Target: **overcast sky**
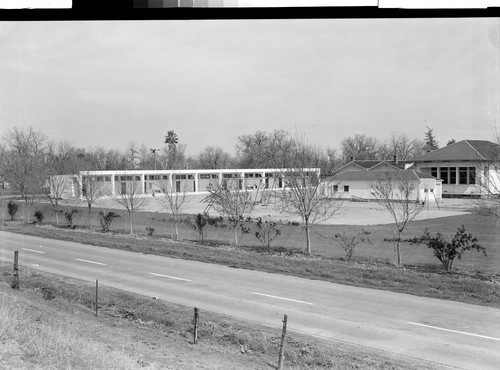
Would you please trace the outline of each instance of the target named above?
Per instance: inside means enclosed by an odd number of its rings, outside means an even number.
[[[444,146],[449,139],[491,139],[496,125],[500,125],[500,19],[466,19],[253,20],[98,22],[0,22],[0,135],[15,126],[32,126],[43,131],[53,140],[67,139],[78,147],[101,146],[123,149],[131,140],[161,149],[167,130],[175,130],[191,155],[210,145],[218,145],[233,153],[237,136],[263,130],[282,129],[304,133],[311,143],[338,148],[342,138],[360,133],[384,139],[394,132],[402,132],[421,139],[429,125]]]

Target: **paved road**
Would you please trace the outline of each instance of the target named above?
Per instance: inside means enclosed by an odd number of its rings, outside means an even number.
[[[261,272],[229,268],[229,267],[134,253],[87,245],[0,232],[0,259],[12,263],[14,250],[20,250],[20,264],[48,272],[93,281],[97,279],[102,284],[189,306],[279,326],[284,313],[288,314],[288,326],[290,330],[299,330],[310,334],[328,337],[399,354],[460,368],[475,369],[498,369],[500,362],[500,310],[466,304],[335,284]]]

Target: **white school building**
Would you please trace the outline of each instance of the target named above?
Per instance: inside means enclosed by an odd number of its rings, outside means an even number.
[[[131,170],[109,171],[80,171],[79,174],[51,176],[51,183],[59,183],[64,190],[55,195],[55,190],[51,188],[52,196],[58,196],[64,199],[71,198],[82,198],[87,190],[86,188],[90,183],[97,187],[104,196],[111,197],[127,193],[133,190],[137,194],[145,196],[153,196],[157,193],[167,192],[206,193],[209,186],[221,186],[236,190],[251,189],[282,189],[286,187],[286,173],[291,170],[275,169],[194,169],[192,170]],[[320,168],[300,169],[310,175],[320,176]]]

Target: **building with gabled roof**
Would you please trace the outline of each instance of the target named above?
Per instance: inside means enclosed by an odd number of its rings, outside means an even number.
[[[442,148],[431,151],[413,159],[414,166],[417,170],[435,177],[442,180],[443,197],[479,197],[492,194],[498,194],[500,187],[500,145],[489,141],[481,140],[464,140],[454,143]]]
[[[408,161],[398,161],[396,155],[392,161],[386,160],[355,160],[354,157],[351,161],[335,170],[334,169],[334,174],[347,171],[368,170],[401,170],[408,169],[412,167],[413,163]]]
[[[332,176],[324,180],[325,195],[354,201],[359,200],[375,200],[371,187],[377,181],[389,178],[396,183],[402,181],[409,181],[414,183],[415,192],[410,199],[423,202],[432,201],[434,202],[441,199],[441,181],[428,174],[415,170],[412,162],[406,161],[398,161],[395,156],[393,161],[383,160],[353,160],[335,170]]]

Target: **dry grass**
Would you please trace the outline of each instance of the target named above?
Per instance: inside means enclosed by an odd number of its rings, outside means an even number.
[[[59,315],[55,312],[47,313],[38,308],[15,299],[3,292],[0,296],[0,338],[3,344],[7,344],[11,351],[1,351],[0,361],[3,368],[17,368],[21,364],[25,364],[25,368],[60,369],[130,369],[137,368],[137,362],[126,353],[117,349],[110,350],[98,342],[90,341],[82,335],[82,325],[88,325],[84,322],[72,320],[63,315]]]

